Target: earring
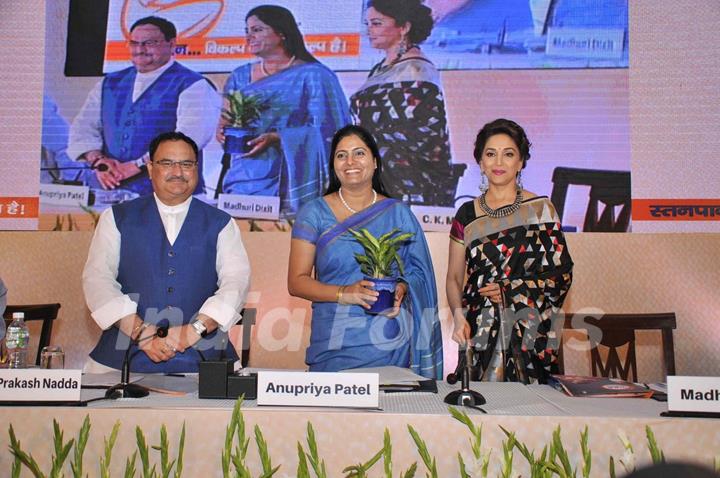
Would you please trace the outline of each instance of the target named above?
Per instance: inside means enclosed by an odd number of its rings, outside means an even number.
[[[408,44],[406,38],[406,36],[403,36],[399,44],[397,57],[399,58],[403,56],[408,50]]]
[[[522,181],[522,171],[519,171],[516,178],[517,188],[522,191],[524,189]]]
[[[486,193],[488,189],[488,182],[486,174],[483,172],[481,172],[481,182],[479,187],[482,194]]]

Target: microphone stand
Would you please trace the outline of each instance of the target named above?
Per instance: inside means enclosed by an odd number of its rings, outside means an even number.
[[[470,389],[469,385],[470,381],[473,351],[473,347],[467,342],[465,352],[465,366],[462,371],[461,389],[451,392],[444,398],[444,402],[450,404],[464,406],[477,409],[484,413],[487,412],[478,406],[485,404],[486,400],[480,393]]]
[[[167,336],[168,331],[168,327],[159,327],[154,334],[148,336],[142,339],[138,338],[131,341],[125,352],[124,358],[121,370],[121,378],[119,383],[109,388],[105,394],[105,398],[111,399],[124,398],[141,398],[147,396],[150,390],[146,387],[135,383],[130,383],[130,366],[132,357],[130,353],[133,345],[137,346],[142,341],[149,340],[157,337],[161,338]]]

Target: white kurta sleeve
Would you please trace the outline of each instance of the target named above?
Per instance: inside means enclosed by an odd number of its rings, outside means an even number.
[[[221,95],[205,80],[199,80],[183,91],[180,95],[178,101],[176,130],[183,133],[193,139],[201,150],[213,138],[219,120],[222,102]]]
[[[248,257],[242,241],[240,231],[232,218],[218,236],[216,264],[218,279],[218,289],[213,296],[206,300],[199,312],[208,316],[218,323],[221,330],[228,331],[230,327],[240,320],[240,311],[245,301],[250,285],[250,267]]]
[[[72,160],[76,160],[85,153],[92,150],[103,150],[103,144],[101,110],[102,80],[95,85],[88,95],[84,104],[70,126],[67,154]]]
[[[137,304],[127,295],[122,293],[120,284],[117,280],[119,268],[121,237],[115,223],[112,208],[108,208],[101,215],[91,243],[87,259],[82,276],[82,282],[86,302],[93,318],[103,331],[108,329],[120,319],[126,316],[137,312]]]

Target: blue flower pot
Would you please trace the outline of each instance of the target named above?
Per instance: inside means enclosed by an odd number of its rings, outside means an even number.
[[[373,289],[379,292],[379,295],[376,301],[367,312],[370,314],[380,314],[393,307],[394,299],[394,294],[397,281],[395,278],[371,278],[367,276],[363,278],[374,283]]]
[[[249,128],[229,127],[225,127],[224,130],[225,139],[224,148],[225,152],[233,154],[243,154],[248,152],[253,148],[246,143],[256,137],[256,133],[254,129]]]

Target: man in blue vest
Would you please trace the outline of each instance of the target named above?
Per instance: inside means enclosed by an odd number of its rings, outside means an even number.
[[[86,364],[85,371],[97,373],[121,368],[125,352],[133,339],[139,351],[132,350],[131,371],[150,373],[173,373],[196,372],[201,359],[218,359],[226,348],[236,358],[232,346],[227,347],[226,332],[237,321],[249,287],[250,268],[238,227],[229,215],[191,196],[198,182],[198,148],[192,139],[179,132],[167,132],[155,137],[150,144],[150,161],[147,166],[154,194],[113,206],[102,213],[92,241],[83,274],[83,287],[86,300],[93,318],[104,332]],[[161,326],[169,327],[165,338],[156,333]]]
[[[67,154],[71,159],[85,161],[92,167],[86,178],[88,185],[94,188],[112,189],[119,188],[141,195],[151,194],[152,189],[146,168],[149,159],[147,152],[150,141],[161,132],[180,131],[193,139],[202,149],[212,137],[220,115],[221,99],[208,79],[173,60],[177,34],[174,25],[165,19],[151,16],[138,20],[132,25],[128,45],[132,66],[106,75],[89,94],[85,103],[71,125]],[[202,192],[202,175],[195,191]]]

